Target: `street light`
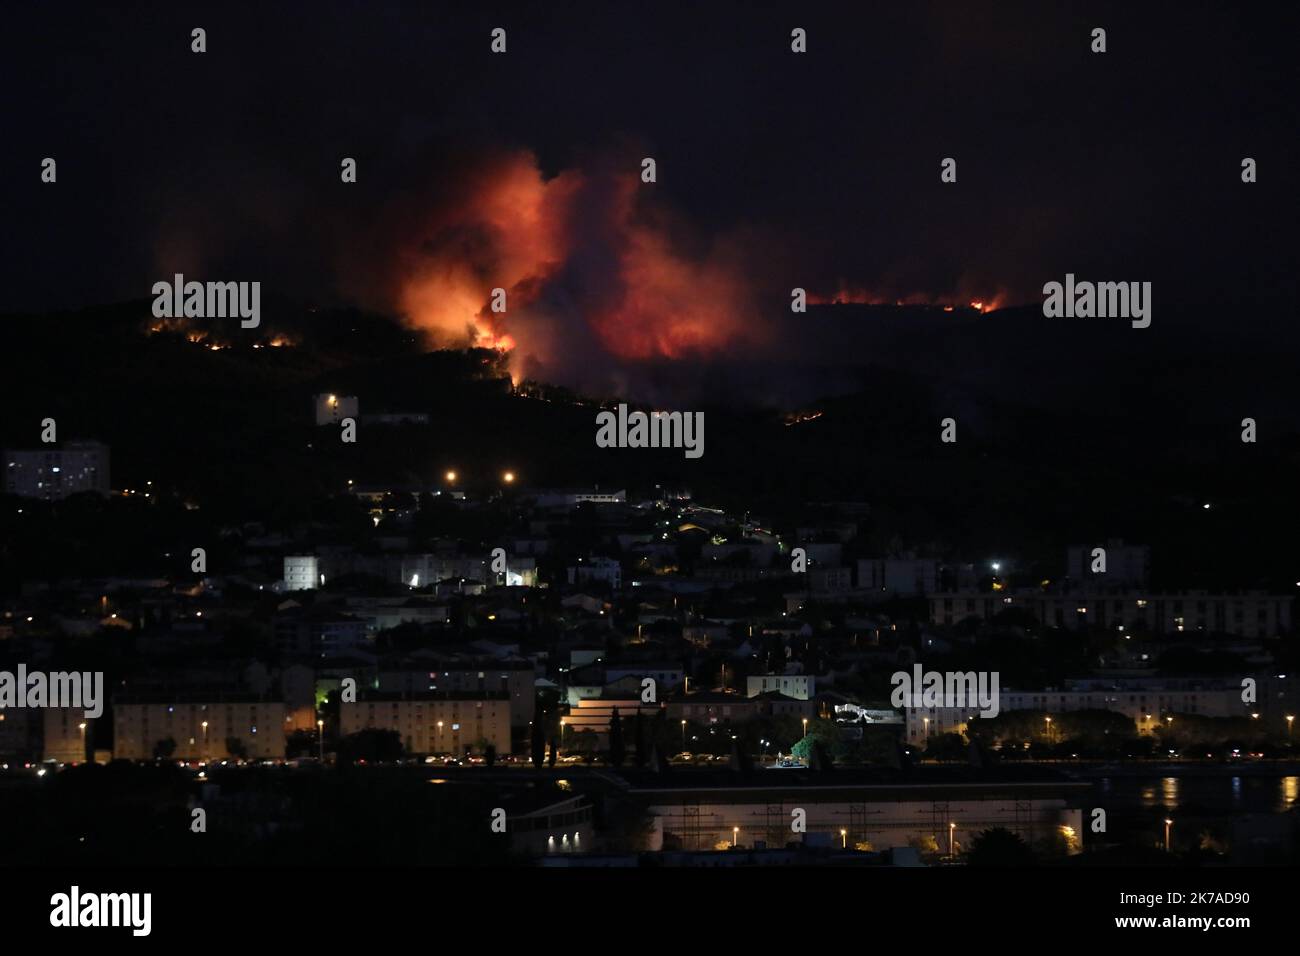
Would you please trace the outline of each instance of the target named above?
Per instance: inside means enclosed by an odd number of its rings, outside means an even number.
[[[86,741],[85,733],[87,725],[84,721],[78,725],[81,733],[81,757],[85,759]]]
[[[733,848],[737,846],[739,827],[737,826],[733,826]]]
[[[1293,721],[1295,720],[1294,715],[1287,715],[1285,719],[1286,719],[1287,723],[1287,729],[1288,739],[1291,739]]]
[[[1173,823],[1172,818],[1167,818],[1164,820],[1165,826],[1165,848],[1166,852],[1170,852],[1170,830]]]
[[[201,724],[203,732],[203,756],[206,756],[208,747],[208,721],[204,720]]]
[[[318,725],[318,735],[319,757],[321,763],[323,764],[323,726],[324,722],[323,719],[318,719],[317,723]]]
[[[949,856],[951,859],[954,855],[954,846],[955,822],[949,822]]]
[[[1049,742],[1051,738],[1051,727],[1052,719],[1049,715],[1045,717],[1046,725],[1046,736]]]
[[[847,830],[842,828],[840,831],[840,833],[842,840],[842,849],[847,849]]]
[[[448,470],[445,474],[445,479],[447,483],[454,483],[457,479],[457,475],[456,471],[452,470]]]
[[[684,753],[686,749],[686,732],[687,722],[684,718],[682,721],[681,719],[682,739],[682,747]]]
[[[802,719],[803,733],[805,737],[807,734],[808,720],[806,717]]]
[[[508,484],[515,482],[515,474],[511,471],[506,471],[503,475],[503,481]]]

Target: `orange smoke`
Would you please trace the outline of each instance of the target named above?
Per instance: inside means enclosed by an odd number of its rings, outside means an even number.
[[[545,364],[575,345],[575,333],[622,359],[670,358],[719,350],[749,335],[744,316],[749,298],[740,267],[708,251],[694,259],[676,247],[669,233],[682,234],[681,224],[655,208],[654,185],[641,184],[638,165],[629,162],[616,173],[569,171],[545,180],[530,154],[513,154],[478,166],[458,188],[458,199],[421,220],[397,263],[397,305],[411,324],[426,331],[440,345],[468,345],[518,351],[515,357]],[[506,311],[492,312],[493,289],[505,289]]]
[[[717,257],[706,255],[697,263],[673,248],[668,237],[669,227],[664,216],[638,216],[639,182],[634,178],[618,182],[611,212],[615,234],[624,240],[619,254],[620,280],[606,302],[598,303],[592,318],[594,330],[607,351],[624,359],[671,358],[717,351],[758,330],[746,327],[743,317],[750,297],[738,270],[730,268]]]
[[[757,231],[706,237],[667,208],[661,187],[640,181],[640,163],[626,155],[601,157],[591,164],[546,178],[529,152],[479,157],[471,167],[438,182],[444,199],[409,201],[394,211],[377,243],[396,247],[385,259],[384,297],[437,347],[486,347],[506,352],[512,377],[574,378],[608,365],[602,356],[631,362],[736,353],[775,342],[780,334],[779,318],[791,283],[782,239]],[[833,294],[809,292],[809,304],[859,303],[928,306],[987,312],[997,308],[1004,295],[961,280],[946,299],[929,294],[876,291],[844,284]],[[505,311],[493,311],[496,289],[505,290]]]
[[[407,253],[401,271],[398,306],[410,322],[429,333],[440,344],[465,344],[509,350],[516,343],[505,327],[510,311],[527,307],[540,280],[547,278],[569,254],[562,228],[562,210],[581,180],[568,172],[546,183],[528,158],[513,155],[471,171],[453,203],[434,214],[426,232],[431,238]],[[506,313],[493,313],[489,305],[495,288],[506,291]]]

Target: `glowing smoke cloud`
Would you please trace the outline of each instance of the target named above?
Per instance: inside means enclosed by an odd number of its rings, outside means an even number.
[[[480,164],[459,183],[456,197],[414,223],[396,258],[395,298],[399,311],[437,345],[493,347],[509,351],[516,374],[546,374],[568,381],[598,353],[629,362],[708,355],[762,340],[762,330],[753,320],[752,298],[738,256],[723,239],[705,247],[692,236],[681,250],[680,236],[691,232],[655,206],[655,187],[641,184],[636,163],[602,164],[592,171],[571,170],[546,180],[529,154],[512,154]],[[493,314],[489,305],[494,287],[506,290],[507,312]]]
[[[506,352],[512,375],[602,392],[647,391],[650,379],[681,359],[704,363],[789,358],[789,335],[799,335],[803,317],[788,315],[792,277],[808,272],[790,260],[801,244],[793,237],[754,230],[707,236],[669,209],[660,186],[640,182],[638,152],[621,155],[610,154],[547,179],[527,151],[481,156],[439,181],[437,196],[407,195],[402,205],[389,209],[372,241],[386,274],[380,296],[436,347],[484,346]],[[809,288],[808,303],[861,302],[876,304],[948,305],[988,312],[1002,296],[960,281],[948,297],[868,291],[841,283],[838,293]],[[491,312],[492,289],[506,290],[506,313]],[[833,357],[842,361],[848,353],[832,348]]]

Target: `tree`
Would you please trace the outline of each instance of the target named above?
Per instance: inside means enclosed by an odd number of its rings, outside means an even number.
[[[644,721],[639,708],[633,718],[634,740],[634,763],[637,768],[644,768],[647,759]]]
[[[995,827],[981,832],[976,835],[967,854],[967,863],[972,866],[1026,866],[1034,864],[1034,856],[1031,849],[1019,835],[1003,827]]]
[[[229,755],[237,760],[247,759],[247,750],[242,740],[236,737],[231,736],[226,738],[226,748]]]
[[[569,741],[566,749],[568,753],[586,756],[594,755],[598,748],[598,741],[596,733],[590,729],[572,730],[568,735]]]
[[[926,741],[925,756],[932,759],[954,761],[965,760],[968,755],[968,749],[960,734],[952,733],[945,733],[932,736]]]
[[[405,753],[399,734],[395,731],[377,728],[367,728],[344,738],[340,743],[339,752],[340,763],[363,761],[394,761],[400,759]]]
[[[289,734],[286,741],[286,758],[291,759],[306,756],[314,756],[318,751],[318,744],[315,732],[299,729]]]
[[[614,767],[621,767],[626,757],[626,751],[623,737],[621,716],[616,708],[610,722],[609,739],[609,764]]]
[[[545,761],[544,715],[540,712],[535,715],[531,735],[531,759],[535,769],[541,769]]]
[[[173,738],[169,737],[156,742],[153,749],[153,755],[155,759],[169,759],[175,753],[176,747],[176,742]]]
[[[497,754],[496,747],[492,744],[488,744],[484,750],[485,760],[486,766],[490,768],[495,765]]]
[[[810,762],[819,744],[823,748],[828,756],[837,745],[841,735],[837,726],[832,721],[821,719],[814,719],[809,726],[808,733],[791,747],[791,753],[799,759]]]
[[[633,802],[624,800],[611,800],[606,812],[604,837],[607,845],[615,852],[628,853],[638,853],[648,850],[654,831],[654,818],[648,811]]]
[[[558,747],[556,739],[552,736],[549,746],[549,752],[547,762],[548,768],[554,768],[557,761],[557,753]]]

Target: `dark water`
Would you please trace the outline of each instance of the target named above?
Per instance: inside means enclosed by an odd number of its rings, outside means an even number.
[[[1225,813],[1284,813],[1296,807],[1300,799],[1300,775],[1281,776],[1180,774],[1172,770],[1169,775],[1133,776],[1090,776],[1100,798],[1109,805],[1135,810],[1173,810],[1192,809]]]

